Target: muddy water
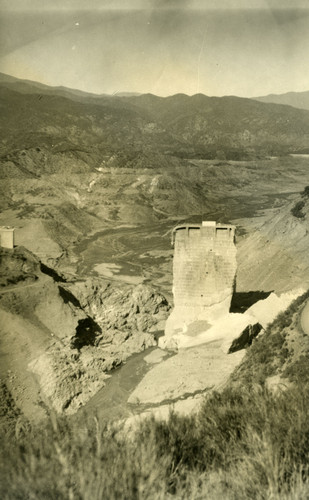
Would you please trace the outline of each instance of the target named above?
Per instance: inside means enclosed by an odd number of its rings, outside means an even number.
[[[111,376],[106,382],[105,387],[98,391],[86,405],[77,412],[76,418],[82,420],[90,416],[96,416],[102,422],[117,420],[127,418],[144,410],[146,406],[132,405],[128,404],[127,401],[130,395],[144,376],[154,365],[147,362],[143,359],[157,348],[153,347],[130,357],[124,365],[112,371]],[[174,354],[170,354],[163,359],[165,359]]]

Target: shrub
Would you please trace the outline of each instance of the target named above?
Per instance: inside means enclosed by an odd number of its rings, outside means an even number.
[[[247,384],[252,383],[264,384],[267,378],[278,373],[283,367],[290,354],[287,344],[285,340],[289,328],[298,324],[298,313],[301,307],[309,297],[309,290],[302,295],[296,298],[284,312],[279,314],[271,324],[266,328],[265,333],[257,338],[248,351],[244,360],[231,376],[231,380]]]
[[[284,367],[288,353],[285,341],[287,330],[298,321],[296,314],[309,295],[309,291],[294,301],[284,314],[279,315],[262,336],[256,340],[248,351],[245,361],[233,375],[232,382],[220,392],[213,392],[207,397],[196,415],[181,416],[172,412],[166,421],[158,421],[153,417],[141,422],[129,435],[121,425],[102,426],[97,419],[50,416],[49,420],[31,429],[27,428],[21,433],[13,433],[13,425],[20,418],[4,385],[1,393],[7,402],[0,416],[5,424],[0,427],[0,498],[4,500],[63,500],[102,500],[187,499],[209,499],[244,500],[249,498],[283,500],[294,498],[309,498],[309,378],[308,357],[304,355],[284,370],[283,374],[293,382],[286,390],[273,393],[266,388],[265,379]]]
[[[218,498],[244,500],[248,498],[275,499],[293,498],[293,492],[301,492],[307,499],[309,456],[309,390],[307,385],[296,384],[292,389],[274,394],[261,386],[227,387],[220,393],[213,393],[203,404],[197,416],[184,417],[171,413],[167,421],[157,421],[153,417],[141,423],[135,432],[127,435],[121,426],[101,427],[98,421],[93,419],[82,424],[74,420],[52,416],[51,420],[32,430],[18,440],[2,435],[1,459],[0,496],[3,500],[43,499],[58,500],[67,499],[82,500],[121,499],[134,500],[175,498],[179,499]]]
[[[291,214],[295,217],[298,218],[304,218],[305,216],[305,215],[302,211],[305,205],[305,202],[303,201],[298,201],[291,210]]]
[[[283,372],[283,377],[287,378],[293,382],[297,382],[300,384],[309,383],[309,370],[308,355],[303,354],[300,358],[295,361],[285,368]]]
[[[249,384],[255,383],[263,385],[267,378],[277,373],[283,364],[288,355],[288,351],[284,344],[285,344],[285,334],[280,332],[272,333],[267,331],[254,342],[248,351],[244,360],[232,375],[231,379],[234,381],[241,381],[242,383]]]

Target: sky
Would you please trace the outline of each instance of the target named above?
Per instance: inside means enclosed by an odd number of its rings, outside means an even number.
[[[309,90],[309,0],[203,0],[0,0],[0,72],[54,86],[64,86],[100,94],[105,93],[129,92],[150,93],[165,96],[177,93],[216,95],[234,95],[249,97],[278,93]]]

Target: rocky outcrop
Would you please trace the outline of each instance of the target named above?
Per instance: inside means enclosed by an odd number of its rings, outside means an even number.
[[[137,287],[126,285],[120,287],[99,279],[69,284],[54,272],[41,265],[39,260],[31,253],[21,248],[2,251],[2,275],[6,274],[8,279],[0,291],[0,315],[1,341],[4,346],[4,353],[0,376],[8,377],[9,369],[14,374],[12,385],[12,393],[18,404],[31,420],[38,404],[43,401],[47,407],[51,405],[59,412],[73,413],[86,402],[104,385],[110,371],[121,364],[132,354],[143,350],[156,344],[156,333],[169,308],[165,298],[148,287],[141,285]]]
[[[149,286],[141,284],[134,286],[126,284],[113,284],[107,280],[96,278],[90,278],[84,281],[81,281],[70,284],[65,287],[68,290],[77,298],[83,310],[94,319],[101,328],[103,332],[100,341],[110,342],[115,335],[121,337],[125,331],[125,336],[130,337],[133,333],[150,331],[160,333],[162,329],[162,321],[164,321],[170,308],[164,296],[154,290]]]
[[[11,285],[15,285],[21,282],[31,283],[38,279],[40,272],[40,265],[38,259],[29,251],[25,247],[15,248],[14,250],[2,248],[0,246],[0,287],[5,287]]]
[[[39,356],[29,363],[29,369],[38,377],[40,384],[41,395],[44,401],[48,406],[52,405],[55,410],[60,413],[65,412],[71,414],[86,403],[100,388],[104,386],[105,380],[110,376],[105,373],[118,364],[115,358],[112,363],[110,361],[106,363],[104,357],[96,352],[90,351],[87,356],[85,352],[81,352],[67,345],[63,345],[58,342],[54,342]]]
[[[228,353],[232,353],[250,346],[255,338],[256,338],[261,331],[263,327],[258,323],[256,323],[252,325],[248,325],[243,331],[238,338],[234,339],[228,351]]]
[[[104,385],[110,371],[124,362],[133,354],[144,350],[149,347],[156,345],[156,329],[165,318],[169,307],[164,297],[156,293],[149,287],[141,285],[134,287],[125,285],[120,287],[99,279],[89,279],[84,282],[78,282],[59,286],[63,300],[76,306],[86,314],[86,318],[80,319],[76,328],[74,336],[70,338],[70,344],[65,346],[54,345],[31,365],[31,369],[39,376],[45,395],[53,402],[53,406],[60,412],[74,413],[79,407],[83,405]]]

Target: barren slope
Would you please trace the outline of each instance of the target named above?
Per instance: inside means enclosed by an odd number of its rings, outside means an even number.
[[[101,280],[67,284],[46,266],[40,266],[39,260],[31,253],[20,246],[12,250],[1,250],[0,273],[1,279],[0,302],[0,331],[1,359],[0,378],[5,382],[17,405],[30,420],[42,418],[44,405],[53,407],[58,411],[74,412],[96,393],[103,385],[109,371],[119,365],[133,353],[141,351],[156,343],[155,333],[168,311],[168,306],[164,298],[146,286],[132,287],[128,286],[116,287]]]
[[[238,291],[259,290],[269,291],[273,290],[279,292],[291,289],[300,285],[305,287],[309,287],[309,263],[308,258],[309,236],[309,209],[308,188],[301,195],[295,196],[293,200],[282,207],[268,211],[259,218],[237,221],[244,225],[247,235],[238,242],[238,262],[237,287]]]

